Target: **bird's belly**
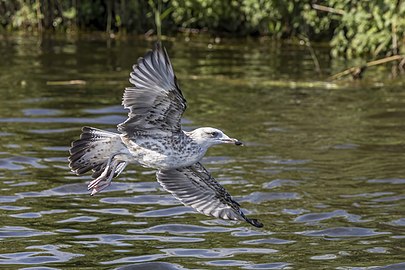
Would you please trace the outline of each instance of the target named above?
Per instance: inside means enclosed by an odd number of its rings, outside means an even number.
[[[191,156],[168,155],[163,154],[155,152],[152,152],[145,156],[144,155],[140,161],[142,165],[159,169],[173,169],[183,167],[187,167],[199,161],[199,158]]]
[[[197,162],[203,157],[203,153],[196,152],[190,151],[180,151],[173,149],[167,149],[159,147],[144,147],[138,144],[131,142],[128,148],[135,161],[145,167],[160,169],[172,169],[191,166]]]

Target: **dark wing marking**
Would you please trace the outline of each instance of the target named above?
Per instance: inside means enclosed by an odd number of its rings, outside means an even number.
[[[147,53],[144,57],[139,59],[137,65],[134,65],[133,71],[130,75],[130,82],[135,86],[126,88],[123,97],[123,103],[124,107],[130,110],[126,121],[118,125],[119,131],[130,136],[135,136],[139,134],[162,132],[166,133],[171,132],[177,132],[181,130],[180,120],[182,115],[186,108],[186,101],[181,91],[178,86],[171,62],[165,49],[161,46],[160,42],[157,42],[154,50]]]
[[[247,218],[241,210],[239,204],[233,200],[229,193],[220,185],[200,163],[197,163],[189,167],[171,170],[159,170],[157,173],[157,179],[164,189],[169,192],[184,204],[192,207],[201,213],[210,216],[223,219],[246,221],[254,226],[260,227],[264,225],[257,220]]]

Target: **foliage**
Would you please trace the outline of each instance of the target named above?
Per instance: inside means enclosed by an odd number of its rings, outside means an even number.
[[[345,55],[349,57],[366,54],[371,54],[375,56],[383,54],[397,54],[400,45],[404,46],[405,30],[405,2],[398,0],[380,0],[371,5],[368,1],[347,1],[333,0],[332,3],[334,7],[345,10],[340,23],[335,30],[335,34],[331,42],[333,55]]]
[[[364,55],[380,56],[403,53],[405,38],[405,1],[397,0],[379,0],[375,1],[357,0],[228,0],[221,1],[215,0],[98,0],[91,1],[66,0],[0,0],[0,28],[7,29],[44,30],[99,30],[118,33],[145,33],[155,29],[164,33],[173,33],[182,28],[205,29],[212,33],[243,36],[252,35],[264,35],[276,38],[290,38],[296,36],[304,36],[311,41],[325,40],[330,42],[333,56],[344,56],[349,58]]]
[[[29,5],[21,0],[19,1],[20,7],[16,12],[12,18],[12,26],[15,28],[19,28],[24,27],[26,28],[35,26],[37,22],[37,16],[35,12],[38,6],[37,2],[32,5]]]
[[[174,7],[173,15],[172,16],[175,22],[183,27],[215,29],[217,31],[235,33],[245,35],[250,35],[254,34],[267,35],[278,37],[288,37],[296,33],[301,31],[306,23],[301,15],[300,7],[309,0],[303,1],[282,1],[238,0],[219,1],[213,0],[172,0],[171,2]]]

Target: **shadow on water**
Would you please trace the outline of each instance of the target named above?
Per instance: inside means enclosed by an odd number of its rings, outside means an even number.
[[[203,216],[182,205],[157,184],[153,170],[130,166],[107,190],[90,198],[86,186],[90,176],[73,176],[67,165],[68,146],[84,124],[110,130],[126,118],[126,112],[119,105],[131,66],[153,43],[142,40],[113,41],[109,46],[103,41],[88,39],[74,41],[51,39],[41,43],[25,38],[0,39],[0,95],[0,213],[1,265],[8,269],[39,267],[46,269],[85,267],[101,269],[377,269],[405,269],[405,260],[403,247],[405,222],[404,210],[405,160],[405,101],[404,82],[376,83],[376,79],[354,84],[334,84],[322,82],[314,70],[312,60],[305,48],[262,42],[228,41],[208,47],[208,40],[165,42],[189,105],[183,124],[186,129],[202,126],[215,126],[244,141],[245,148],[221,146],[211,149],[203,162],[244,207],[249,215],[259,218],[266,226],[261,230],[243,223],[228,222]],[[322,66],[332,70],[335,65],[323,51],[318,55]],[[78,80],[86,83],[72,84],[54,83]],[[377,70],[371,77],[380,78]]]

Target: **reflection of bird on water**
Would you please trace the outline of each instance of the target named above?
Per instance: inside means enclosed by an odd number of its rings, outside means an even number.
[[[140,58],[130,74],[130,82],[134,85],[125,89],[123,100],[124,107],[129,109],[128,120],[118,125],[118,130],[121,134],[113,133],[89,127],[83,127],[80,139],[73,142],[70,150],[69,165],[76,174],[82,174],[92,169],[94,180],[89,183],[88,187],[92,196],[110,185],[113,178],[118,176],[125,168],[128,163],[134,163],[145,167],[157,169],[157,179],[164,189],[171,193],[184,204],[192,207],[201,213],[223,219],[238,220],[246,221],[256,227],[263,227],[262,223],[254,219],[247,218],[241,210],[239,205],[230,195],[211,175],[200,162],[209,147],[218,144],[229,143],[237,145],[243,145],[240,141],[229,137],[220,130],[208,127],[199,128],[189,132],[181,130],[180,119],[186,108],[186,101],[179,87],[170,61],[166,51],[158,42],[155,49],[147,53],[144,58]]]

